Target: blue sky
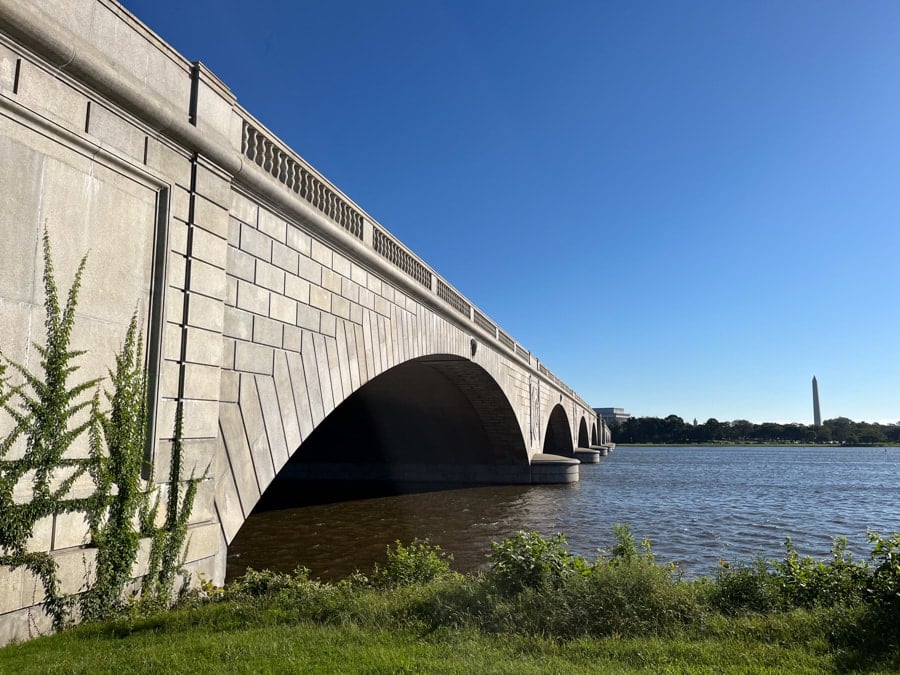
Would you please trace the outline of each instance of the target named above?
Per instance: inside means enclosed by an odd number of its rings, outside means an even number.
[[[900,2],[582,2],[519,0],[214,1],[126,0],[125,5],[189,59],[203,61],[234,91],[239,101],[595,406],[620,406],[637,415],[812,422],[811,377],[818,376],[823,416],[887,422],[900,421]]]

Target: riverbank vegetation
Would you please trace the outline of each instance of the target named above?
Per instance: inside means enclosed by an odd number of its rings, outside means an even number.
[[[812,425],[767,423],[757,424],[744,420],[721,422],[712,417],[702,424],[686,422],[678,415],[670,415],[664,418],[648,417],[631,418],[611,427],[612,441],[623,444],[660,444],[675,445],[704,443],[717,444],[740,443],[773,444],[813,444],[869,445],[900,444],[900,424],[885,425],[874,423],[858,422],[842,417],[826,420],[818,428]]]
[[[721,565],[715,577],[684,581],[674,566],[657,564],[647,541],[638,547],[627,526],[620,526],[614,548],[591,561],[568,553],[562,534],[548,539],[525,531],[492,547],[489,571],[464,577],[451,571],[451,559],[437,547],[418,541],[389,549],[386,562],[367,575],[358,573],[334,585],[313,580],[303,568],[289,574],[250,571],[223,590],[205,585],[168,613],[149,613],[136,604],[112,621],[84,625],[60,634],[0,650],[0,670],[7,672],[110,672],[117,671],[218,672],[611,672],[764,672],[895,671],[900,668],[900,533],[887,538],[871,534],[872,550],[869,560],[855,561],[838,539],[830,559],[818,562],[800,555],[788,541],[783,560]]]

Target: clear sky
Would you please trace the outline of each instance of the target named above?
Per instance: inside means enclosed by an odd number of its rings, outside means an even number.
[[[205,63],[231,88],[242,104],[595,406],[622,406],[631,414],[812,423],[811,377],[818,377],[823,416],[891,423],[900,418],[900,2],[773,1],[357,0],[125,0],[125,5],[185,56]]]

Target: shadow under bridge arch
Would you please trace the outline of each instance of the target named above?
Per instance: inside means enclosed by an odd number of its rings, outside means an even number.
[[[286,480],[328,480],[458,483],[530,483],[529,461],[520,425],[507,397],[492,376],[480,366],[466,359],[451,355],[433,355],[412,360],[391,368],[358,389],[325,418],[296,451],[282,471]]]
[[[544,438],[543,453],[552,454],[568,457],[574,457],[574,452],[572,434],[568,418],[562,405],[556,404],[553,408],[548,419],[547,426]]]

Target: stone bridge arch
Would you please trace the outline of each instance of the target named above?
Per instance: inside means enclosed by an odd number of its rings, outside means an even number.
[[[556,404],[552,408],[547,421],[543,444],[543,453],[568,457],[574,457],[573,435],[570,423],[564,407],[560,404]]]
[[[583,415],[579,421],[579,426],[577,442],[577,447],[582,448],[587,448],[590,444],[586,419]]]

